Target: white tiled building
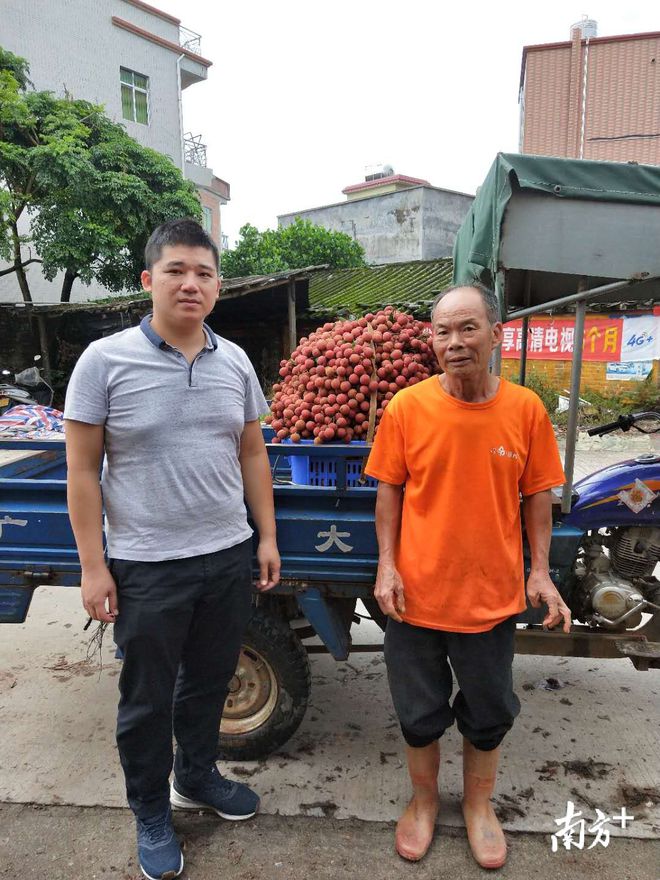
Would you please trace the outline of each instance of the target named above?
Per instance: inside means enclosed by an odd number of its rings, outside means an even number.
[[[129,134],[139,142],[168,156],[196,184],[203,205],[204,223],[219,246],[221,239],[220,208],[229,198],[229,185],[206,167],[205,148],[200,139],[184,135],[181,91],[205,79],[212,62],[201,55],[200,36],[182,27],[180,20],[139,0],[2,0],[0,19],[0,46],[29,60],[31,80],[37,90],[46,90],[103,105],[110,118],[123,124]],[[61,284],[57,278],[52,284],[41,277],[37,263],[28,267],[31,292],[35,301],[58,301]],[[0,276],[0,302],[21,301],[21,296],[14,274]],[[102,297],[105,291],[97,285],[88,289],[76,279],[71,301]]]

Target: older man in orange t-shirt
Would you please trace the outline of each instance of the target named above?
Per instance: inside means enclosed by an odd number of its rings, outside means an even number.
[[[478,285],[451,288],[437,297],[432,310],[433,348],[443,372],[396,394],[384,414],[365,470],[379,481],[375,520],[380,554],[375,593],[381,609],[389,618],[384,642],[391,693],[404,736],[414,796],[396,827],[396,849],[402,857],[415,861],[423,857],[432,841],[438,808],[439,738],[455,719],[463,736],[464,816],[472,853],[481,867],[498,868],[506,861],[506,841],[490,800],[494,788],[501,742],[521,707],[511,685],[516,615],[525,609],[520,494],[532,559],[526,591],[532,606],[548,605],[544,626],[570,628],[570,613],[548,575],[548,555],[552,526],[550,489],[565,482],[552,427],[541,400],[532,392],[489,373],[490,355],[503,336],[498,303],[492,291]],[[452,666],[460,688],[451,706]]]

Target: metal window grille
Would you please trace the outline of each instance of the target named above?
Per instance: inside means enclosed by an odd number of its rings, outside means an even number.
[[[124,119],[146,125],[149,125],[149,77],[124,68],[120,68],[122,115]]]

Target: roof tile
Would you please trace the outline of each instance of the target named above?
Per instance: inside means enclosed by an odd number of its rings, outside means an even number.
[[[356,315],[388,305],[393,305],[414,313],[425,313],[429,303],[436,293],[452,282],[453,263],[450,258],[425,261],[415,261],[349,269],[335,269],[313,275],[309,282],[309,294],[310,312],[314,314],[337,315],[344,312]]]

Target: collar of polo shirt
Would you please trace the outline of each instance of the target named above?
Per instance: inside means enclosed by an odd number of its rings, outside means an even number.
[[[166,349],[173,348],[160,336],[156,332],[153,328],[151,322],[153,317],[153,313],[149,313],[140,321],[140,329],[151,343],[157,348]],[[204,322],[203,327],[206,339],[205,349],[210,350],[217,350],[218,346],[218,340],[213,330]]]

